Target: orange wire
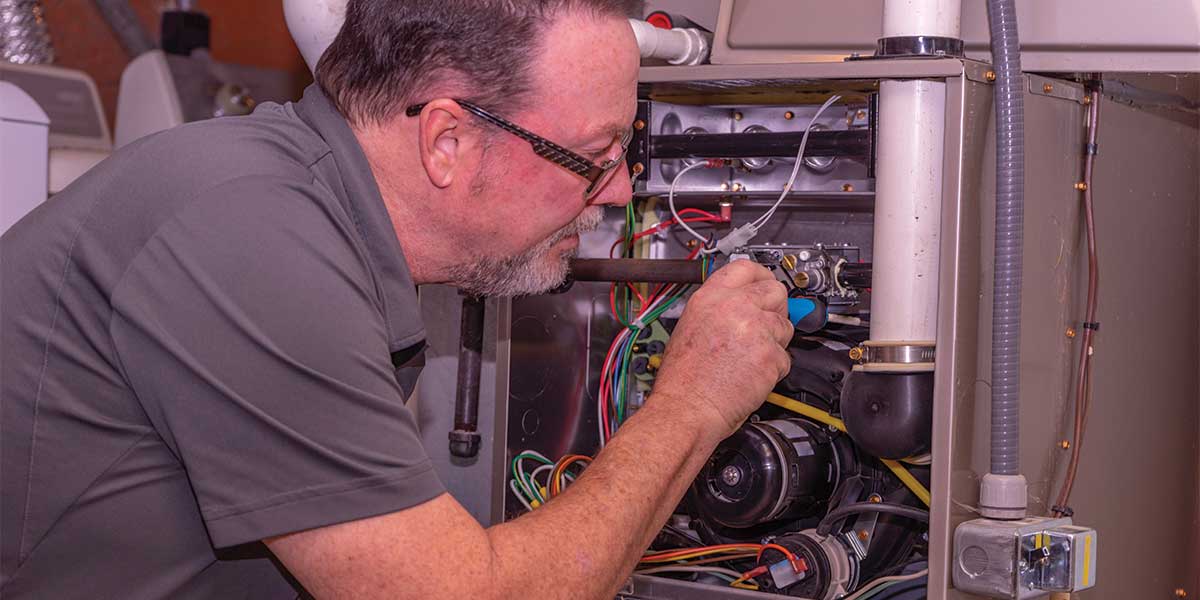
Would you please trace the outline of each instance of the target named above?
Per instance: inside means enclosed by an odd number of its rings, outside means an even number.
[[[549,493],[551,497],[558,495],[563,490],[561,480],[567,468],[573,463],[578,462],[590,463],[592,458],[584,455],[573,454],[565,456],[558,462],[554,470],[552,470],[551,476]]]
[[[783,553],[793,568],[794,571],[798,573],[805,569],[805,564],[789,550],[781,545],[770,543],[762,546],[758,552],[757,560],[761,561],[761,558],[764,551],[768,549],[772,549],[777,550]]]

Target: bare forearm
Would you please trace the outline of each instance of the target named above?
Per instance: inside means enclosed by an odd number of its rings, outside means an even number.
[[[509,592],[538,590],[544,597],[601,598],[611,596],[635,566],[641,554],[680,499],[719,439],[681,402],[665,397],[651,398],[644,409],[631,418],[579,479],[562,495],[531,514],[488,531],[495,559],[495,581],[518,587]],[[536,573],[553,573],[554,577],[530,577]]]

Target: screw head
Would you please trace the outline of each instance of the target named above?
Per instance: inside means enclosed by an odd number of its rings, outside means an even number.
[[[698,244],[697,240],[693,239],[689,239],[686,244],[689,249],[694,249]]]
[[[985,79],[989,82],[993,82],[996,80],[997,76],[995,72],[990,70],[985,73]]]
[[[858,539],[864,542],[868,540],[871,534],[866,530],[858,530],[857,535]]]
[[[1076,330],[1071,327],[1069,327],[1065,329],[1065,334],[1067,338],[1075,338],[1077,334]]]
[[[845,192],[853,192],[855,187],[851,184],[843,184],[842,187],[842,191]]]
[[[1059,444],[1060,447],[1065,450],[1070,448],[1071,445],[1069,440],[1062,440]]]
[[[785,111],[784,116],[785,120],[792,120],[795,116],[795,114],[791,111]]]
[[[867,115],[866,116],[866,111],[862,110],[860,110],[855,113],[855,118],[858,119],[865,119]]]
[[[733,465],[729,465],[724,467],[721,473],[722,481],[727,485],[733,486],[738,484],[742,477],[742,471],[737,467]]]
[[[734,183],[732,187],[732,191],[737,192],[741,192],[744,188],[743,184],[739,183]]]
[[[1186,598],[1188,594],[1184,588],[1176,588],[1174,593],[1177,598]]]
[[[1044,84],[1043,89],[1044,93],[1051,93],[1053,90],[1053,85],[1049,83],[1045,83],[1047,84]]]
[[[1087,184],[1084,182],[1078,182],[1074,184],[1074,188],[1077,190],[1082,191],[1086,191],[1088,188]]]
[[[645,121],[641,119],[634,120],[633,126],[635,130],[640,130],[644,129],[646,125]]]
[[[863,358],[864,354],[862,347],[854,347],[849,350],[848,354],[851,359],[855,361],[861,360]]]
[[[1092,101],[1091,96],[1084,96],[1080,102],[1084,105],[1090,105]]]
[[[631,171],[634,175],[638,175],[644,172],[644,165],[639,162],[631,166]]]
[[[739,111],[735,111],[732,116],[735,121],[739,121],[743,119],[743,113]]]
[[[867,501],[873,503],[878,503],[882,502],[882,498],[878,493],[873,493],[868,497]]]

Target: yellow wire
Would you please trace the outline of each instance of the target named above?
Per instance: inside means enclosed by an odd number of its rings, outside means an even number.
[[[775,393],[769,393],[767,400],[768,402],[810,418],[816,421],[829,425],[842,432],[847,432],[843,421],[818,408]]]
[[[831,426],[840,431],[847,432],[843,421],[818,408],[775,393],[769,393],[767,402]],[[931,503],[931,494],[912,474],[895,460],[880,459],[882,463],[928,507]]]
[[[931,494],[910,472],[896,461],[887,459],[880,459],[883,464],[890,470],[928,507],[931,505]]]
[[[671,562],[718,554],[741,553],[746,552],[746,548],[722,548],[718,549],[699,550],[695,552],[683,553],[676,555],[664,557],[658,557],[652,556],[644,558],[639,562],[644,563]],[[757,549],[759,545],[747,545],[747,548]]]

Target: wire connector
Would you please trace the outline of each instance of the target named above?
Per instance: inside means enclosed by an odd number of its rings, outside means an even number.
[[[753,223],[746,223],[734,229],[727,235],[716,243],[715,248],[716,251],[727,256],[733,254],[736,249],[744,246],[757,235],[758,229]]]
[[[1054,505],[1052,508],[1052,512],[1063,517],[1069,518],[1074,516],[1074,512],[1072,508],[1068,506],[1064,505]]]

